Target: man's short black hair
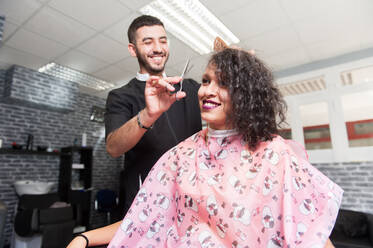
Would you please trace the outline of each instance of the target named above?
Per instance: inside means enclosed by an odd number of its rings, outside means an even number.
[[[163,27],[164,27],[163,23],[157,18],[153,16],[147,15],[142,15],[133,20],[133,21],[130,25],[127,32],[129,43],[135,44],[136,42],[136,30],[144,26],[149,26],[160,25]]]

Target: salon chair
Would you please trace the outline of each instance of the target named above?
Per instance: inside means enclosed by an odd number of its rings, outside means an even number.
[[[4,232],[5,224],[7,213],[7,209],[3,202],[0,201],[0,248],[3,247],[4,247]]]
[[[105,224],[111,224],[112,222],[112,216],[114,212],[118,209],[118,198],[116,192],[112,190],[108,189],[101,189],[103,190],[99,190],[96,194],[95,205],[95,209],[99,212],[100,212],[106,213],[107,219],[107,223]]]
[[[55,193],[50,194],[30,195],[25,194],[20,197],[14,224],[14,229],[16,234],[15,241],[15,248],[21,247],[24,248],[53,248],[66,247],[66,246],[72,238],[73,229],[75,224],[72,207],[68,204],[60,201],[59,196]],[[37,242],[33,237],[40,237]]]
[[[330,236],[332,242],[336,248],[373,248],[373,216],[372,214],[355,211],[344,209],[340,209],[336,220],[335,225]]]

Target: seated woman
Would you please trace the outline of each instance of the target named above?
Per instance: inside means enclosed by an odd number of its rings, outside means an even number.
[[[326,177],[309,163],[304,149],[294,142],[285,140],[278,135],[276,117],[283,122],[285,104],[278,90],[274,85],[271,71],[255,56],[239,49],[224,48],[211,57],[203,77],[201,86],[198,93],[201,110],[202,119],[207,122],[208,127],[184,141],[164,154],[152,169],[110,244],[108,248],[131,247],[296,247],[324,247],[327,243],[337,215],[343,192],[341,188]]]

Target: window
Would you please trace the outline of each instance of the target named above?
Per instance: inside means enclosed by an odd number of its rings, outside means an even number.
[[[304,140],[305,146],[307,150],[324,149],[328,149],[332,148],[330,132],[328,116],[328,106],[326,102],[320,102],[316,103],[310,104],[300,106],[300,113],[301,119],[303,126]]]
[[[342,107],[347,130],[348,140],[349,147],[373,146],[373,90],[369,90],[371,91],[360,92],[341,96]]]

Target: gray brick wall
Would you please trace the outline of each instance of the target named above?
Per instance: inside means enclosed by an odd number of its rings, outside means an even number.
[[[32,106],[33,108],[46,109],[58,111],[73,111],[76,107],[79,88],[77,83],[61,79],[23,67],[15,65],[6,72],[4,91],[4,102],[25,106]]]
[[[4,92],[5,76],[6,71],[2,69],[0,69],[0,103],[3,97]]]
[[[82,132],[87,132],[87,145],[93,147],[93,172],[92,185],[95,189],[92,193],[93,200],[97,189],[110,188],[108,189],[118,190],[119,184],[119,173],[123,166],[123,159],[113,159],[106,153],[104,137],[98,135],[104,128],[103,123],[91,122],[89,118],[92,105],[104,107],[106,100],[85,94],[78,94],[74,111],[68,112],[57,112],[50,109],[36,108],[33,107],[4,102],[2,93],[5,83],[5,71],[0,69],[0,137],[3,141],[3,147],[10,147],[11,142],[16,142],[19,144],[26,144],[27,134],[34,134],[34,148],[38,145],[49,146],[58,149],[62,147],[69,146],[73,144],[74,139],[78,139],[78,144],[80,144]],[[8,212],[6,224],[6,243],[10,242],[12,228],[14,216],[14,209],[18,199],[15,193],[13,186],[14,181],[26,179],[39,180],[58,181],[59,167],[59,156],[25,155],[18,155],[0,154],[0,198],[8,208]],[[93,202],[92,200],[91,222],[93,227],[102,226],[106,220],[106,216],[93,210]],[[23,69],[19,71],[26,71],[27,75],[23,76],[29,80],[44,78],[39,72],[35,71]]]
[[[5,16],[1,16],[0,14],[0,45],[2,42],[3,37],[5,22]]]

